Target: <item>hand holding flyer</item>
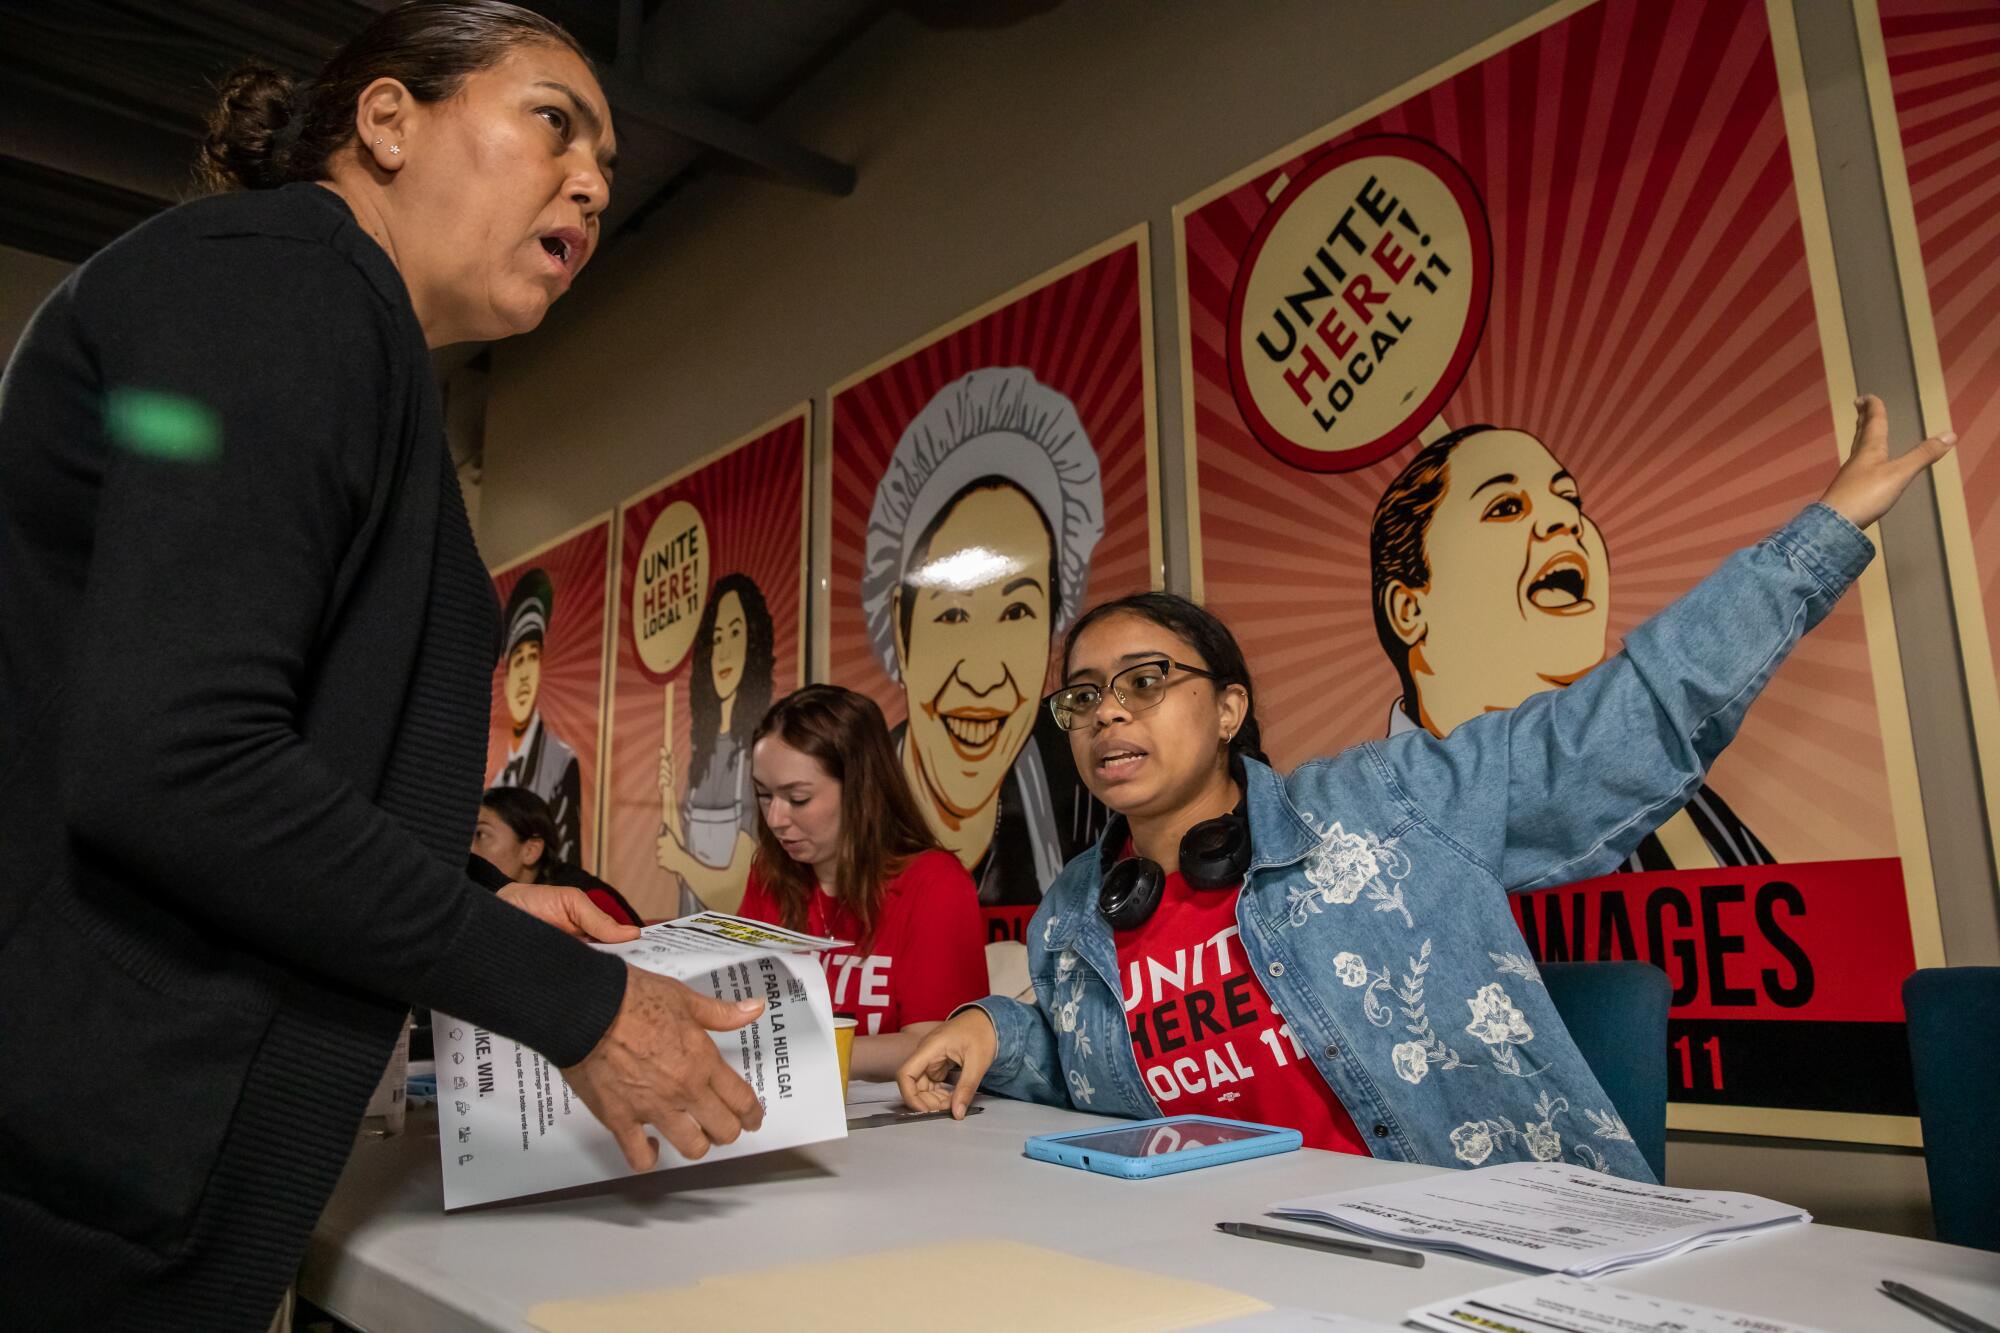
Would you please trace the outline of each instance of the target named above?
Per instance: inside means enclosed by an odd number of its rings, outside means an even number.
[[[703,1160],[736,1158],[845,1136],[845,1123],[830,1003],[817,952],[842,944],[717,913],[705,913],[647,928],[636,941],[603,947],[638,969],[678,979],[694,991],[729,1004],[760,999],[766,1008],[758,1019],[735,1030],[710,1033],[729,1067],[741,1075],[765,1108],[763,1127],[710,1150]],[[604,1180],[630,1173],[626,1154],[553,1065],[520,1043],[437,1013],[440,1147],[447,1210]],[[653,1169],[670,1169],[690,1163],[669,1143]]]
[[[584,1059],[561,1069],[562,1079],[615,1138],[633,1170],[647,1171],[657,1164],[659,1148],[648,1127],[654,1127],[680,1155],[691,1160],[704,1156],[711,1146],[733,1143],[743,1132],[761,1129],[764,1114],[761,1101],[718,1049],[712,1034],[733,1032],[763,1015],[765,1002],[752,996],[732,1005],[672,979],[627,965],[621,1004],[608,1029]]]

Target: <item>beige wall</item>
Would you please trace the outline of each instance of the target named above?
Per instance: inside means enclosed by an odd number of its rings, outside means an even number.
[[[684,189],[639,232],[606,251],[537,335],[497,349],[487,431],[482,542],[495,559],[525,549],[941,324],[1140,220],[1151,223],[1161,439],[1179,440],[1177,355],[1173,352],[1170,207],[1193,192],[1539,8],[1535,0],[1427,0],[1415,5],[1260,0],[1254,6],[1193,0],[1069,0],[1008,28],[932,30],[900,10],[887,15],[788,101],[772,126],[858,168],[859,187],[845,200],[744,176],[714,174]],[[1178,468],[1166,502],[1179,512]]]
[[[1256,5],[1170,0],[1069,0],[1005,28],[937,30],[895,10],[788,99],[772,126],[859,168],[856,193],[840,200],[748,175],[716,171],[685,187],[639,231],[608,251],[540,333],[496,350],[486,437],[480,535],[488,557],[500,561],[570,526],[796,403],[902,344],[1137,221],[1150,224],[1165,512],[1184,513],[1170,208],[1181,199],[1538,9],[1533,0],[1407,0],[1391,3],[1260,0]],[[1992,873],[1933,503],[1926,488],[1885,524],[1885,557],[1895,592],[1950,962],[2000,962]],[[1807,0],[1798,14],[1857,370],[1903,423],[1916,421],[1915,384],[1902,325],[1850,14],[1845,4]],[[1669,1174],[1678,1183],[1756,1188],[1806,1205],[1830,1221],[1920,1233],[1928,1219],[1922,1158],[1905,1152],[1676,1135]],[[1187,587],[1185,543],[1169,528],[1168,585]]]

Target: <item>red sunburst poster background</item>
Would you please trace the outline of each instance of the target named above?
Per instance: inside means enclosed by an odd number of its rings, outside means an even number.
[[[2000,465],[1990,444],[2000,436],[2000,4],[1993,0],[1880,0],[1880,22],[1951,426],[1970,446],[1957,454],[1989,640],[2000,658]]]
[[[1383,735],[1399,685],[1373,628],[1367,543],[1373,506],[1417,446],[1359,471],[1322,475],[1286,466],[1249,433],[1231,393],[1224,325],[1240,259],[1280,174],[1291,177],[1328,146],[1358,135],[1398,133],[1437,143],[1471,174],[1491,220],[1494,265],[1490,311],[1480,346],[1441,416],[1451,426],[1482,422],[1529,430],[1578,478],[1616,570],[1609,631],[1615,641],[1745,545],[1774,529],[1819,495],[1834,471],[1843,423],[1833,420],[1771,40],[1763,5],[1742,0],[1693,5],[1602,0],[1376,116],[1181,211],[1203,595],[1236,629],[1260,679],[1259,713],[1281,766]],[[1852,596],[1792,656],[1717,767],[1712,782],[1781,861],[1893,857],[1897,851],[1861,603]]]
[[[609,794],[603,874],[648,921],[678,915],[678,881],[658,866],[656,846],[660,831],[659,758],[663,739],[665,691],[641,666],[632,633],[630,594],[638,555],[655,516],[675,501],[686,500],[700,512],[708,532],[710,585],[730,573],[746,574],[763,594],[773,625],[772,699],[784,696],[801,685],[802,584],[804,567],[805,475],[808,417],[803,408],[682,475],[624,502],[620,510],[618,577],[613,600],[616,613],[607,766]],[[691,764],[691,711],[687,678],[696,655],[691,651],[670,675],[675,696],[673,747],[678,786],[685,791]]]
[[[830,680],[873,696],[893,728],[905,717],[904,697],[875,654],[862,608],[860,588],[870,514],[878,485],[906,425],[946,385],[981,367],[1022,367],[1070,400],[1099,460],[1104,507],[1104,533],[1093,554],[1081,608],[1153,586],[1146,359],[1151,353],[1142,285],[1146,281],[1142,244],[1133,239],[1100,256],[1059,270],[975,317],[835,391],[831,397]]]
[[[579,859],[587,869],[596,867],[600,730],[605,681],[604,642],[611,519],[609,515],[493,572],[494,588],[503,608],[519,580],[531,569],[541,568],[551,580],[553,607],[544,643],[538,706],[546,729],[575,750],[581,782]],[[506,667],[504,659],[495,670],[492,686],[486,772],[489,783],[504,764],[511,742],[511,719],[503,697]]]

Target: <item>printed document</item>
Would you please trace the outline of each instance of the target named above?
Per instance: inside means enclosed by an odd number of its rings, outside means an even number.
[[[1608,1287],[1560,1274],[1525,1280],[1418,1307],[1409,1311],[1409,1321],[1435,1333],[1822,1333],[1806,1325]]]
[[[1804,1210],[1745,1193],[1682,1189],[1641,1183],[1562,1163],[1520,1161],[1290,1201],[1271,1210],[1279,1216],[1316,1222],[1393,1242],[1582,1277],[1602,1275],[1667,1256],[1810,1220]]]
[[[756,997],[767,1006],[757,1021],[736,1031],[711,1033],[726,1062],[755,1090],[766,1111],[762,1127],[731,1144],[713,1146],[701,1161],[726,1160],[843,1137],[846,1127],[828,991],[818,953],[846,942],[806,935],[720,913],[707,912],[648,927],[631,943],[596,946],[638,967],[680,980],[691,988],[731,1003]],[[559,1189],[632,1174],[616,1142],[545,1058],[518,1042],[441,1013],[433,1015],[445,1208],[451,1209]],[[661,1170],[690,1164],[658,1135]]]

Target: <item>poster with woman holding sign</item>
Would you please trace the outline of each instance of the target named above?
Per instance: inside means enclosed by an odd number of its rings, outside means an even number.
[[[1150,315],[1144,230],[1135,228],[1009,293],[836,386],[831,393],[831,462],[821,552],[831,554],[829,627],[818,676],[873,696],[892,725],[906,774],[935,836],[973,875],[996,939],[1017,935],[1059,869],[1101,831],[1103,815],[1075,774],[1066,740],[1040,705],[1051,684],[1051,647],[1081,610],[1097,601],[1159,585],[1160,571],[1153,460]]]
[[[2000,176],[1992,168],[2000,133],[2000,0],[1857,0],[1855,10],[1926,429],[1983,441],[2000,437],[2000,273]],[[2000,828],[2000,695],[1993,665],[2000,659],[2000,462],[1989,447],[1948,459],[1935,475],[1939,512],[1985,785],[1990,829]]]
[[[598,768],[600,730],[606,685],[606,638],[612,515],[603,515],[492,572],[494,587],[503,609],[502,657],[494,675],[486,769],[488,786],[525,788],[547,802],[561,841],[549,852],[557,859],[589,869],[597,864]]]
[[[607,766],[610,799],[604,874],[648,921],[679,916],[704,907],[734,912],[741,898],[755,844],[757,815],[749,776],[749,737],[771,701],[802,683],[808,407],[803,406],[622,504],[620,513],[616,641]]]
[[[1619,648],[1621,636],[1821,494],[1853,425],[1853,385],[1789,4],[1734,0],[1698,5],[1569,0],[1190,199],[1175,212],[1195,592],[1235,627],[1257,676],[1267,745],[1281,766],[1411,730],[1442,736],[1467,719],[1575,681]],[[1887,589],[1879,563],[1780,672],[1707,782],[1642,844],[1621,875],[1516,900],[1528,952],[1542,959],[1646,957],[1674,981],[1672,1126],[1886,1142],[1915,1141],[1899,986],[1913,966],[1943,959]]]

